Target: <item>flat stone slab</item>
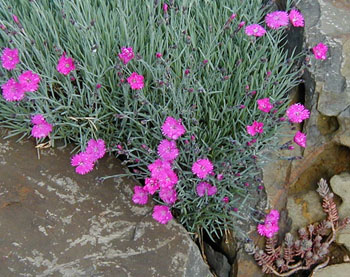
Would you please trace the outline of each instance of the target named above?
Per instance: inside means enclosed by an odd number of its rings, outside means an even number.
[[[115,157],[105,157],[92,172],[84,176],[77,175],[71,166],[69,149],[62,150],[54,149],[41,150],[40,161],[37,157],[37,152],[32,141],[18,143],[13,140],[0,139],[0,257],[1,261],[0,276],[111,276],[115,277],[132,276],[184,276],[195,277],[212,276],[207,266],[203,261],[199,251],[182,226],[173,221],[164,226],[152,219],[152,204],[140,207],[132,203],[133,186],[138,183],[131,178],[112,178],[101,182],[98,177],[126,172]]]

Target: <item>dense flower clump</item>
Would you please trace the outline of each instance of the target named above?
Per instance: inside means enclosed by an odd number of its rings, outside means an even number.
[[[258,224],[257,231],[258,229],[258,233],[262,236],[265,236],[269,238],[273,237],[278,231],[279,229],[278,220],[279,222],[279,214],[278,210],[271,210],[269,214],[266,217],[264,221],[264,224]]]

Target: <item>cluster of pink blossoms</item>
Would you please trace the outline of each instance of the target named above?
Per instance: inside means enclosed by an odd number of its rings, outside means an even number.
[[[257,228],[259,234],[268,238],[271,238],[278,232],[279,228],[278,223],[280,214],[279,216],[279,214],[278,210],[271,210],[269,214],[266,217],[264,221],[264,224],[259,224]]]
[[[31,135],[36,138],[43,138],[49,135],[49,133],[51,133],[53,128],[51,124],[47,122],[43,115],[39,114],[32,116],[31,123],[34,124],[34,125],[31,131]]]
[[[10,102],[23,100],[26,92],[33,92],[37,90],[39,86],[40,80],[39,75],[28,70],[20,74],[18,78],[18,82],[13,78],[9,79],[6,83],[1,86],[2,90],[2,94],[5,100]],[[13,49],[5,48],[2,54],[1,58],[3,67],[8,70],[14,70],[19,61],[18,49]]]
[[[133,72],[127,79],[127,81],[132,89],[135,90],[139,90],[143,88],[144,86],[144,77],[135,72]],[[118,54],[118,55],[120,59],[123,63],[125,65],[129,63],[135,56],[134,52],[132,47],[122,47],[121,49],[121,53]]]
[[[298,103],[292,105],[287,109],[286,114],[288,118],[291,123],[300,123],[306,119],[309,118],[310,114],[309,110],[306,109],[302,104]],[[297,131],[293,139],[296,144],[300,146],[305,148],[306,146],[306,136],[303,132]]]
[[[214,168],[212,162],[208,159],[198,159],[192,166],[192,173],[196,175],[198,178],[203,179],[207,178],[208,175],[210,175],[214,174],[213,169]],[[205,182],[199,182],[196,187],[196,191],[198,195],[198,196],[202,197],[205,195],[211,196],[215,194],[217,190],[216,186],[209,184],[211,183]]]
[[[104,156],[106,152],[106,148],[104,140],[100,139],[96,140],[92,139],[90,139],[85,150],[85,151],[79,153],[75,155],[71,158],[71,165],[76,167],[75,171],[79,174],[83,175],[93,170],[96,161]]]
[[[144,205],[148,202],[148,196],[154,194],[157,190],[160,198],[161,198],[165,204],[171,205],[175,203],[177,199],[177,195],[175,187],[178,181],[178,176],[172,168],[172,163],[179,156],[179,151],[176,145],[176,140],[186,132],[181,120],[177,120],[172,117],[167,117],[161,128],[163,135],[168,139],[163,139],[158,146],[157,152],[160,158],[147,166],[150,172],[150,177],[145,179],[145,187],[137,186],[134,187],[134,194],[132,198],[133,202],[137,204]],[[154,207],[153,218],[162,224],[166,224],[172,217],[169,207],[164,205],[158,205]]]
[[[323,44],[324,43],[320,43],[318,44],[312,48],[312,50],[316,59],[325,60],[327,57],[327,53],[328,49],[327,45]]]
[[[295,27],[303,27],[304,25],[304,20],[303,15],[297,10],[293,9],[288,13],[284,11],[275,11],[271,13],[268,13],[265,17],[265,22],[268,27],[272,29],[278,29],[281,27],[286,26],[290,23]],[[266,29],[260,25],[258,24],[250,24],[252,25],[247,25],[245,29],[245,33],[249,36],[261,37],[261,36],[265,35],[266,31]]]

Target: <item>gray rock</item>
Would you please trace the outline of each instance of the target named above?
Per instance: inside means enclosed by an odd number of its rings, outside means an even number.
[[[218,277],[229,277],[230,272],[231,268],[230,264],[228,262],[227,258],[221,253],[214,250],[209,244],[205,243],[204,244],[205,254],[208,262],[210,266]]]
[[[287,208],[289,217],[292,219],[291,232],[295,234],[300,228],[305,227],[309,224],[325,219],[326,216],[322,209],[321,203],[321,199],[317,192],[313,191],[309,191],[309,192],[296,195],[288,197]]]
[[[342,204],[338,207],[340,219],[341,218],[343,218],[347,216],[350,216],[350,174],[345,172],[338,175],[336,175],[332,177],[330,181],[330,185],[334,193],[338,195],[342,200]]]
[[[339,264],[331,265],[317,271],[313,274],[313,277],[337,277],[347,277],[349,276],[350,268],[350,263],[341,263],[343,264]]]
[[[129,178],[113,178],[100,182],[98,177],[125,173],[125,170],[114,157],[103,158],[94,171],[84,176],[79,176],[70,165],[70,150],[42,150],[39,161],[32,141],[21,143],[0,139],[0,231],[1,235],[0,242],[1,259],[0,276],[104,276],[108,277],[139,276],[199,276],[212,276],[207,265],[203,261],[199,251],[182,226],[173,221],[163,226],[152,219],[152,204],[137,207],[131,201],[133,187],[139,183]]]

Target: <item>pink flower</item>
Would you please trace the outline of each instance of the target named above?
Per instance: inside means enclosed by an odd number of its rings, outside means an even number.
[[[266,33],[266,31],[263,27],[258,24],[254,24],[246,26],[245,31],[245,33],[249,36],[261,37],[262,36]]]
[[[135,186],[134,189],[134,194],[132,198],[132,200],[135,204],[144,205],[148,202],[148,193],[143,187],[139,186]]]
[[[306,147],[306,135],[303,133],[299,131],[297,131],[294,137],[294,142],[300,146],[304,148]]]
[[[279,211],[277,210],[271,210],[269,214],[267,216],[266,214],[265,223],[268,222],[270,222],[274,224],[278,224],[278,223],[280,216]]]
[[[25,90],[24,92],[22,84],[17,82],[12,78],[7,81],[8,82],[1,86],[2,90],[2,94],[5,100],[11,102],[15,101],[19,101],[23,99],[25,95]]]
[[[159,174],[158,178],[161,190],[163,188],[172,188],[178,181],[178,177],[175,172],[171,169],[165,169]]]
[[[76,173],[83,175],[93,170],[94,166],[93,159],[92,161],[91,155],[88,154],[84,152],[81,152],[81,153],[74,155],[71,159],[71,164],[72,166],[76,166],[76,170],[75,168]]]
[[[158,147],[158,155],[165,161],[171,161],[177,158],[179,151],[176,146],[176,142],[173,140],[170,141],[166,139],[165,139],[161,141]]]
[[[270,111],[273,107],[274,106],[270,103],[270,99],[268,98],[265,98],[257,100],[258,105],[258,109],[266,113],[270,112]]]
[[[185,133],[185,129],[181,122],[181,120],[176,120],[175,118],[171,117],[167,117],[161,128],[162,130],[163,135],[171,139],[177,140],[175,139],[177,139]]]
[[[159,182],[157,178],[147,178],[145,179],[145,183],[144,190],[146,190],[149,194],[153,195],[160,187],[160,186]]]
[[[236,18],[236,14],[234,13],[230,16],[230,20],[234,20]]]
[[[131,87],[131,89],[135,90],[142,89],[144,86],[144,78],[143,76],[138,74],[135,72],[133,72],[127,79],[127,80]]]
[[[283,11],[274,11],[276,12],[268,13],[265,17],[265,21],[268,27],[272,28],[273,29],[277,29],[283,26],[287,26],[289,22],[289,20],[288,13]]]
[[[170,188],[164,187],[166,188],[161,188],[159,194],[160,198],[165,202],[163,203],[170,204],[174,204],[176,202],[177,198],[177,194],[175,190],[176,189]]]
[[[197,177],[203,179],[207,177],[209,173],[211,173],[213,170],[213,166],[212,162],[208,159],[199,159],[193,164],[192,169],[193,174],[197,175]]]
[[[217,180],[222,180],[224,177],[224,175],[222,174],[218,174],[217,176]]]
[[[162,53],[158,52],[156,54],[156,58],[161,58],[162,57]]]
[[[155,205],[154,208],[152,216],[155,220],[162,224],[165,224],[169,222],[173,217],[170,211],[169,207],[161,205]]]
[[[163,5],[163,9],[164,13],[167,13],[168,9],[168,6],[165,2]]]
[[[304,18],[302,14],[297,10],[296,9],[292,9],[289,14],[289,19],[291,23],[294,27],[303,27],[304,25]]]
[[[32,124],[40,124],[47,123],[45,119],[42,114],[39,114],[32,116],[31,121]]]
[[[71,71],[75,70],[74,60],[70,57],[66,57],[64,52],[64,54],[59,58],[58,64],[56,68],[58,72],[62,73],[60,74],[68,75]]]
[[[18,17],[16,15],[12,15],[12,17],[15,23],[19,24],[20,23]]]
[[[124,64],[126,64],[135,57],[133,50],[133,48],[131,47],[122,47],[121,49],[121,53],[118,55],[120,59],[121,59]]]
[[[308,118],[309,118],[310,113],[302,104],[298,103],[292,105],[287,109],[286,114],[290,122],[295,123],[300,123],[304,120]]]
[[[240,29],[245,25],[245,21],[241,21],[238,26],[239,30]]]
[[[2,53],[1,59],[3,67],[8,70],[13,70],[19,62],[19,56],[18,49],[14,48],[16,49],[5,48]]]
[[[212,186],[212,185],[206,182],[199,182],[196,187],[196,191],[198,195],[198,196],[203,197],[205,195],[211,196],[215,194],[217,191],[217,190],[216,186]]]
[[[92,139],[91,138],[88,142],[87,148],[86,148],[85,152],[90,155],[92,156],[92,160],[95,161],[102,158],[105,154],[106,152],[106,148],[104,140],[100,139],[96,140]]]
[[[148,165],[148,168],[151,172],[151,177],[154,178],[158,178],[162,174],[164,170],[171,170],[171,166],[169,162],[167,161],[163,161],[159,159],[158,159],[153,162],[153,163]]]
[[[263,133],[263,129],[264,123],[260,122],[254,121],[252,125],[249,125],[245,128],[247,128],[247,131],[249,135],[254,136],[258,133]]]
[[[225,204],[229,203],[229,197],[226,196],[222,198],[222,202],[227,203]]]
[[[23,88],[25,92],[33,92],[37,90],[39,86],[40,78],[38,74],[32,72],[32,71],[29,70],[24,72],[18,77],[19,83],[23,85]]]
[[[325,44],[321,43],[317,44],[314,48],[313,46],[312,50],[316,59],[326,60],[325,59],[327,58],[327,54],[328,48]]]
[[[46,122],[45,122],[41,124],[35,124],[32,129],[31,131],[31,135],[36,138],[43,138],[47,136],[48,136],[49,133],[52,132],[52,128],[53,128],[51,124]]]

